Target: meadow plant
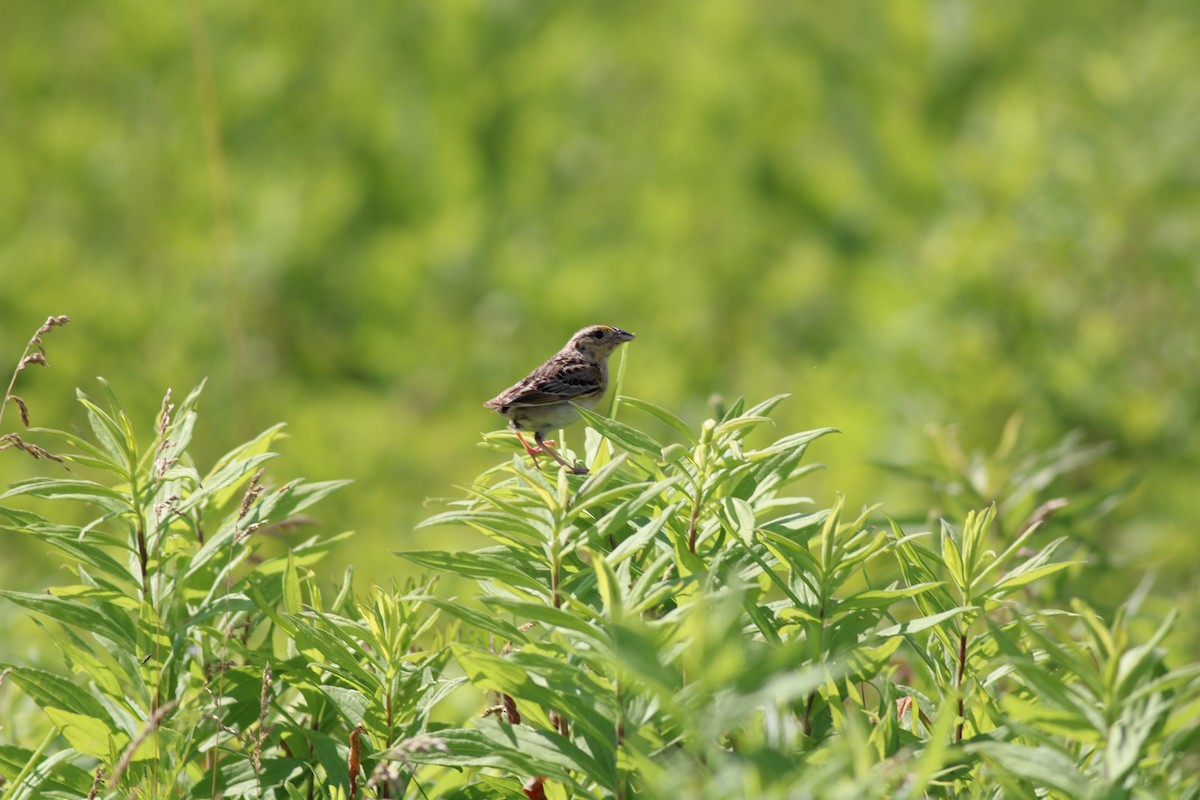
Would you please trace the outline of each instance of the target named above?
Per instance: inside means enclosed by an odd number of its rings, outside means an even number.
[[[356,593],[350,570],[329,590],[315,567],[346,535],[301,537],[307,508],[343,484],[271,477],[281,425],[270,428],[202,470],[190,456],[202,386],[177,402],[169,391],[144,438],[103,381],[98,399],[79,393],[90,430],[85,435],[38,427],[2,438],[7,448],[57,460],[50,475],[17,482],[0,495],[0,525],[58,552],[71,577],[43,592],[0,591],[1,598],[31,614],[59,650],[60,665],[0,664],[0,800],[23,798],[818,798],[1200,797],[1195,712],[1200,706],[1200,666],[1177,663],[1163,646],[1175,615],[1141,641],[1129,629],[1139,596],[1108,622],[1080,601],[1056,607],[1031,589],[1079,564],[1060,558],[1073,533],[1054,517],[1066,501],[1040,470],[1035,492],[1017,480],[978,506],[949,511],[928,530],[915,530],[839,496],[824,504],[795,491],[815,468],[807,451],[832,428],[775,434],[771,417],[783,394],[752,405],[739,400],[694,427],[664,408],[620,393],[620,377],[607,415],[585,411],[579,454],[589,474],[533,466],[509,432],[484,436],[499,460],[423,526],[467,527],[488,539],[484,547],[399,552],[428,579]],[[1098,454],[1070,441],[1045,457],[1065,470]],[[47,322],[17,368],[37,362]],[[640,419],[672,435],[663,442],[637,426]],[[1021,509],[1022,520],[1002,528],[996,515]],[[6,396],[28,424],[28,410],[10,386]]]

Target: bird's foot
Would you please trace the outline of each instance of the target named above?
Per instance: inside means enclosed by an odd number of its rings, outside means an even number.
[[[524,439],[520,432],[516,432],[516,436],[526,451],[536,469],[540,470],[541,468],[537,457],[546,451],[541,446],[533,447]]]
[[[584,466],[578,463],[574,464],[569,463],[551,448],[557,444],[552,440],[545,440],[535,436],[536,447],[532,449],[518,433],[519,437],[537,468],[541,469],[536,456],[543,454],[550,456],[555,462],[568,469],[572,474],[581,475],[589,474],[589,470]]]

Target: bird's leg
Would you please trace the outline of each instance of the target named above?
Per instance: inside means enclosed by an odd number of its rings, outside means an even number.
[[[520,442],[527,452],[530,457],[534,467],[540,470],[540,467],[537,456],[546,451],[541,446],[534,448],[530,447],[519,431],[517,430],[516,435]]]
[[[539,451],[549,455],[558,463],[563,466],[568,468],[573,474],[588,474],[588,469],[583,466],[578,466],[570,464],[553,450],[548,445],[540,433],[535,433],[535,440],[539,447]]]

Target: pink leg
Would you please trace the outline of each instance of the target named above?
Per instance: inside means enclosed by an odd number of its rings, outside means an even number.
[[[588,468],[581,466],[576,466],[569,463],[548,446],[548,443],[542,438],[540,434],[535,434],[535,440],[539,446],[539,451],[548,454],[558,463],[563,466],[568,468],[573,474],[588,474]]]
[[[530,457],[533,464],[537,469],[541,470],[537,456],[544,452],[543,447],[531,448],[519,431],[515,434]]]

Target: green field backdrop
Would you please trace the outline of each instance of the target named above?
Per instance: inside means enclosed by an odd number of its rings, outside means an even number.
[[[1200,7],[1193,0],[832,3],[691,1],[542,3],[494,0],[407,2],[10,2],[0,32],[0,363],[15,364],[28,337],[50,313],[74,320],[46,338],[50,369],[24,372],[18,387],[37,426],[84,425],[73,391],[97,392],[96,375],[109,379],[148,439],[165,389],[181,394],[207,378],[195,451],[210,460],[279,420],[291,434],[270,477],[355,480],[315,511],[325,529],[359,531],[325,569],[353,563],[361,586],[407,574],[390,550],[421,547],[452,532],[412,532],[433,497],[454,496],[498,455],[476,445],[502,421],[480,405],[553,352],[578,326],[605,321],[638,333],[627,353],[625,389],[699,424],[716,399],[793,394],[776,415],[782,429],[840,428],[812,450],[829,467],[810,487],[823,507],[840,491],[852,507],[879,501],[895,516],[929,505],[923,491],[875,464],[931,460],[930,426],[956,426],[966,449],[992,450],[1015,413],[1029,447],[1046,447],[1073,431],[1113,449],[1079,476],[1077,488],[1132,485],[1122,504],[1093,523],[1088,571],[1077,584],[1104,611],[1153,574],[1153,611],[1177,605],[1200,611],[1200,434]],[[56,566],[17,534],[0,534],[0,585],[36,592]],[[1,482],[56,469],[9,450],[0,455]],[[34,657],[19,637],[2,636],[2,659]],[[1174,642],[1186,659],[1200,657],[1194,625]],[[5,606],[0,630],[24,630],[23,612]],[[14,410],[0,434],[21,428]]]

